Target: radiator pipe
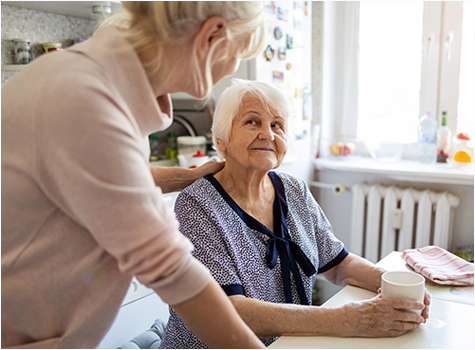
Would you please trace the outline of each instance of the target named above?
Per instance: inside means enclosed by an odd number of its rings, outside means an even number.
[[[313,181],[309,182],[309,183],[311,187],[315,187],[331,189],[334,194],[336,195],[340,195],[347,191],[350,191],[350,189],[347,189],[347,187],[341,184],[333,184],[335,185],[319,182]]]

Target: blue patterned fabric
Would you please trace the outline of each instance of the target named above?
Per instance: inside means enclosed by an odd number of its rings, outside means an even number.
[[[279,257],[271,270],[266,259],[269,241],[267,237],[268,232],[264,226],[248,215],[225,193],[211,174],[183,190],[176,200],[175,209],[181,232],[191,240],[195,247],[193,255],[210,269],[212,275],[228,295],[242,294],[248,297],[269,302],[286,303],[281,261]],[[304,182],[286,174],[270,172],[269,175],[276,189],[276,200],[280,197],[285,199],[288,210],[285,219],[291,239],[302,251],[319,273],[326,271],[341,262],[349,254],[342,242],[335,237],[330,224]],[[165,348],[207,348],[205,344],[195,337],[171,307],[170,316],[161,346]],[[298,266],[307,300],[311,300],[313,284],[315,284],[316,274],[309,276]],[[299,293],[293,277],[291,287],[292,300],[297,304],[300,300]],[[276,338],[262,340],[266,346],[270,345]],[[275,186],[279,179],[284,186]]]

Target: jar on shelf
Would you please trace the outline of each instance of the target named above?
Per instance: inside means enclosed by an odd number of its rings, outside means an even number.
[[[14,44],[14,60],[15,64],[27,64],[32,60],[31,53],[30,40],[28,39],[13,39]]]
[[[50,48],[55,48],[57,49],[62,48],[62,43],[58,42],[45,42],[47,43],[43,43],[43,48],[46,54],[47,53],[48,53]]]

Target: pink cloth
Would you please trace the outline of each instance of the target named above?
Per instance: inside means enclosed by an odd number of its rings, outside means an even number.
[[[402,257],[406,262],[410,266],[415,270],[435,283],[447,285],[470,286],[474,286],[474,265],[455,255],[437,246],[429,246],[419,249],[410,249],[403,252]]]
[[[157,292],[164,301],[173,305],[187,300],[200,293],[211,280],[208,270],[191,256],[192,243],[179,232],[175,214],[167,208],[150,172],[148,135],[170,125],[172,107],[169,95],[156,98],[137,55],[127,40],[118,34],[116,28],[108,27],[97,33],[92,39],[63,51],[46,54],[34,60],[2,88],[1,110],[2,126],[1,151],[2,172],[1,195],[2,223],[1,242],[1,347],[53,348],[95,348],[113,323],[133,276]]]

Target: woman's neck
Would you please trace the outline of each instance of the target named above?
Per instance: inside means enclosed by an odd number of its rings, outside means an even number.
[[[155,49],[151,49],[142,51],[137,51],[137,53],[156,97],[178,92],[191,92],[193,88],[193,74],[190,63],[191,51],[192,45],[181,45],[161,44],[161,60],[157,70],[155,60],[157,53]]]
[[[233,164],[226,163],[225,167],[218,173],[214,176],[230,196],[235,200],[242,202],[254,202],[267,201],[270,197],[274,198],[274,188],[271,180],[268,175],[268,171],[256,171],[247,169],[240,167],[236,168],[231,165]]]

